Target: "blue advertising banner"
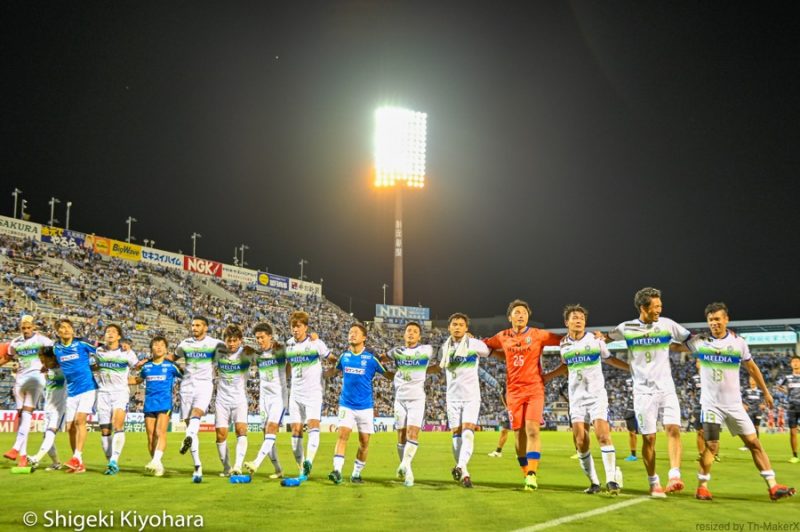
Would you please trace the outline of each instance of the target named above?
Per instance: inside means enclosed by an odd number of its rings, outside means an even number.
[[[41,241],[54,244],[60,247],[73,248],[83,248],[87,235],[79,232],[56,227],[42,226],[41,233]]]
[[[740,333],[740,336],[744,337],[749,345],[792,345],[797,343],[798,339],[797,333],[793,331],[773,331],[771,332],[751,332]]]
[[[430,309],[423,307],[412,307],[376,304],[375,318],[382,318],[386,324],[402,325],[410,321],[415,321],[422,322],[430,320]]]
[[[281,290],[289,290],[290,285],[289,278],[273,274],[262,272],[258,272],[257,279],[257,288],[269,288]]]

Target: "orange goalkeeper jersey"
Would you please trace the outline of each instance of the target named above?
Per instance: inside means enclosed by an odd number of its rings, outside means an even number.
[[[528,327],[523,331],[517,334],[513,329],[506,329],[483,342],[492,349],[501,349],[505,352],[507,377],[507,399],[509,403],[514,403],[514,398],[527,395],[535,391],[543,391],[542,369],[540,360],[544,347],[559,345],[561,337],[553,333],[539,329]]]

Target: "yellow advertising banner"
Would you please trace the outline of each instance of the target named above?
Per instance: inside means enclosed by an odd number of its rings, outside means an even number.
[[[105,255],[110,255],[111,251],[111,240],[103,237],[93,236],[92,240],[94,252]]]
[[[111,240],[110,256],[138,262],[142,257],[142,246],[114,240]]]

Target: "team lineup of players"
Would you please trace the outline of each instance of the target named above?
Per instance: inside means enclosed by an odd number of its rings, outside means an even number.
[[[357,323],[348,330],[349,349],[337,356],[309,328],[309,315],[299,310],[290,316],[291,337],[281,346],[270,324],[260,322],[253,331],[258,348],[243,345],[243,331],[234,324],[225,328],[222,342],[208,335],[208,320],[198,315],[191,320],[191,335],[169,355],[166,338],[158,336],[150,340],[151,359],[140,361],[125,343],[119,326],[107,325],[103,344],[98,347],[76,338],[70,319],[57,320],[55,342],[35,330],[33,316],[22,317],[19,335],[0,356],[0,365],[15,357],[19,364],[15,389],[20,422],[16,442],[5,457],[36,468],[48,453],[58,468],[54,436],[65,421],[73,456],[64,464],[69,473],[85,472],[82,455],[87,435],[87,415],[97,412],[108,475],[119,473],[118,461],[125,443],[124,421],[131,385],[145,383],[144,416],[151,460],[144,468],[155,476],[164,475],[163,459],[176,379],[180,381],[180,410],[187,429],[179,452],[192,454],[194,483],[203,481],[198,434],[216,385],[215,421],[217,446],[224,476],[256,473],[268,455],[275,469],[271,479],[284,476],[274,445],[284,414],[289,413],[293,451],[301,480],[309,478],[319,445],[324,379],[342,373],[337,440],[329,480],[341,484],[347,443],[352,430],[358,431],[359,445],[350,481],[361,484],[373,426],[373,379],[378,374],[394,382],[399,465],[396,472],[406,486],[414,486],[413,462],[425,413],[425,380],[428,373],[445,372],[448,425],[452,431],[453,478],[467,489],[473,486],[469,468],[481,403],[478,367],[480,358],[494,356],[506,363],[505,401],[525,491],[537,490],[546,382],[558,376],[567,374],[570,415],[580,466],[591,483],[586,494],[602,491],[589,445],[589,423],[594,428],[600,447],[607,491],[615,495],[621,490],[622,480],[610,434],[607,393],[600,361],[631,373],[634,419],[643,439],[642,456],[653,498],[685,489],[681,476],[680,408],[669,361],[670,350],[694,354],[699,369],[701,450],[696,499],[712,500],[708,487],[722,423],[742,439],[774,500],[794,495],[796,489],[778,484],[751,417],[742,402],[739,380],[740,366],[744,366],[763,395],[756,398],[773,408],[772,397],[744,339],[728,329],[728,308],[722,303],[711,303],[704,311],[710,332],[694,335],[662,314],[661,292],[651,287],[637,291],[633,302],[640,315],[606,333],[586,331],[588,310],[579,305],[566,306],[563,315],[568,333],[563,336],[527,326],[532,312],[525,300],[511,301],[506,312],[511,327],[483,341],[469,335],[469,317],[458,312],[449,318],[449,338],[438,348],[421,343],[422,327],[414,322],[405,325],[404,344],[379,355],[366,350],[367,328]],[[255,458],[247,463],[247,377],[253,364],[258,370],[260,382],[259,407],[263,420],[264,440]],[[792,373],[781,381],[788,393],[792,451],[797,462],[797,427],[800,416],[800,356],[792,357]],[[45,435],[39,452],[27,458],[27,444],[31,415],[43,391],[45,396]],[[663,488],[656,470],[656,424],[659,416],[668,437],[668,483]],[[559,346],[562,364],[545,375],[540,357],[545,346]],[[626,341],[630,365],[612,355],[605,343],[616,340]],[[236,436],[235,458],[231,467],[226,436],[232,423]],[[304,425],[308,443],[303,446]]]

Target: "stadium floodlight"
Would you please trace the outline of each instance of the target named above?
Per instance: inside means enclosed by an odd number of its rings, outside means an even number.
[[[424,188],[426,154],[427,114],[398,107],[381,107],[375,111],[375,135],[374,139],[375,159],[375,187],[390,187],[403,182],[410,188]]]
[[[65,229],[69,230],[70,222],[70,212],[71,206],[74,204],[70,201],[66,201],[66,214]]]
[[[412,188],[423,188],[425,183],[426,148],[427,142],[427,113],[396,107],[387,106],[378,108],[375,113],[375,135],[374,139],[375,159],[375,187],[380,188],[394,187],[396,195],[394,251],[393,305],[403,305],[403,235],[402,212],[402,185]]]
[[[196,258],[196,244],[197,238],[202,238],[202,235],[196,232],[193,232],[191,236],[192,242],[192,256]]]
[[[51,199],[47,202],[50,206],[50,215],[49,224],[52,228],[57,221],[54,217],[55,207],[55,205],[61,203],[61,201],[55,197],[51,197]]]
[[[304,266],[310,263],[309,262],[309,261],[305,259],[301,258],[298,264],[299,264],[300,268],[300,275],[299,279],[302,281],[305,280],[304,270]]]
[[[19,197],[23,192],[23,191],[15,187],[11,195],[14,199],[13,216],[13,218],[17,219],[17,206],[19,198]]]
[[[126,219],[127,229],[127,240],[126,238],[127,243],[131,243],[131,240],[136,238],[132,236],[132,224],[137,222],[139,221],[135,218],[131,216],[130,216]]]

